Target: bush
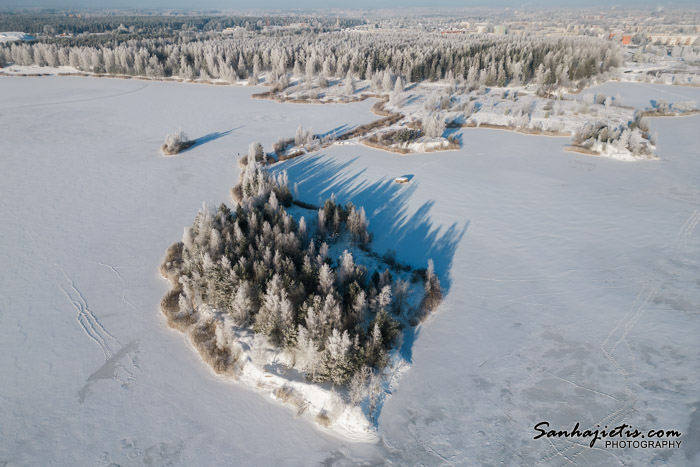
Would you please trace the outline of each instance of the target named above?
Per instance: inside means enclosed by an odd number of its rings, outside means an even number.
[[[210,365],[217,374],[232,373],[234,367],[240,357],[240,353],[233,353],[229,348],[217,346],[216,329],[216,324],[212,321],[205,321],[198,324],[191,329],[190,336],[195,347],[198,351],[205,362]]]
[[[165,141],[161,148],[164,155],[175,155],[192,146],[197,142],[195,141],[189,140],[186,134],[185,134],[181,128],[178,132],[166,135]]]
[[[419,132],[408,128],[403,128],[391,134],[391,138],[394,143],[405,143],[416,140],[419,136]]]
[[[285,403],[290,401],[294,397],[295,391],[289,386],[285,385],[277,388],[273,391],[274,396],[278,399]]]
[[[329,427],[331,423],[331,422],[330,418],[326,412],[320,412],[315,418],[316,423],[324,427]]]
[[[193,325],[198,320],[194,310],[183,310],[180,306],[183,296],[179,290],[173,289],[167,292],[161,301],[161,310],[166,317],[168,326],[179,331],[184,332]]]
[[[287,146],[288,146],[294,143],[294,138],[280,138],[273,146],[273,151],[278,154],[279,154],[285,150]]]
[[[175,289],[179,289],[180,285],[178,281],[182,265],[182,258],[183,242],[176,242],[169,247],[166,251],[165,257],[160,267],[160,274],[171,282],[171,286]]]
[[[455,136],[451,135],[447,138],[448,144],[447,148],[452,149],[458,149],[461,147],[459,139]]]

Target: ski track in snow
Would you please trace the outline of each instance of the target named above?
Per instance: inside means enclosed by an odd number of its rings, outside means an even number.
[[[633,352],[627,338],[634,327],[657,296],[661,288],[661,283],[657,281],[643,285],[630,307],[609,333],[600,345],[600,350],[624,381],[625,400],[620,400],[610,395],[589,389],[550,373],[553,376],[582,388],[613,399],[622,404],[592,425],[587,429],[594,430],[605,425],[612,428],[623,422],[633,411],[637,403],[637,398],[631,388],[630,370],[624,367],[614,356],[615,352],[620,344],[624,343],[627,348],[632,359],[634,360]],[[673,253],[669,259],[679,259],[700,219],[700,211],[695,210],[686,220],[678,231],[673,244]],[[544,462],[553,462],[555,456],[560,455],[566,460],[566,464],[574,464],[571,459],[583,454],[586,450],[591,449],[589,445],[573,442],[569,447],[559,450],[554,446],[555,453],[550,453],[542,457],[538,465]],[[614,452],[594,447],[596,449],[612,455],[620,465],[624,464]],[[563,455],[569,451],[573,451],[573,455]]]
[[[77,311],[77,321],[87,336],[100,346],[106,362],[96,371],[87,378],[86,383],[78,392],[78,399],[81,404],[85,401],[90,387],[97,381],[103,379],[115,379],[122,387],[126,387],[135,379],[134,372],[141,369],[132,353],[137,348],[135,340],[125,345],[105,328],[89,306],[87,301],[82,293],[76,286],[74,281],[59,264],[54,263],[55,267],[62,272],[65,279],[70,282],[71,291],[78,295],[76,299],[59,281],[59,286],[68,300]],[[101,262],[92,262],[104,266],[112,270],[121,280],[123,287],[122,300],[133,308],[138,311],[136,307],[126,299],[126,284],[117,270],[111,266]],[[122,361],[125,357],[129,357],[126,366]],[[113,347],[119,350],[114,352]]]
[[[674,92],[668,90],[660,87],[655,87],[648,84],[642,83],[634,83],[643,87],[651,89],[655,92],[662,92],[662,93],[679,97],[682,99],[687,99],[687,96]]]
[[[104,355],[106,360],[112,357],[114,353],[110,345],[110,340],[117,347],[121,345],[118,339],[106,330],[89,306],[87,301],[82,293],[76,286],[74,281],[60,265],[53,263],[54,267],[61,272],[63,276],[70,284],[71,292],[58,280],[58,285],[67,299],[77,311],[76,320],[87,336],[99,345]]]
[[[133,353],[137,349],[133,341],[124,347],[117,337],[108,331],[88,304],[86,297],[77,286],[74,280],[60,264],[50,258],[44,243],[33,229],[28,227],[24,230],[45,263],[52,265],[55,272],[55,281],[58,288],[69,303],[76,311],[76,321],[87,337],[99,346],[105,360],[104,364],[96,372],[89,376],[85,384],[78,393],[79,403],[83,403],[90,387],[94,382],[100,379],[106,379],[104,369],[111,368],[110,379],[114,379],[125,388],[134,378],[135,370],[141,369]],[[135,310],[140,311],[126,297],[126,284],[122,276],[113,266],[101,262],[89,261],[108,268],[118,276],[123,286],[122,300]],[[20,225],[24,225],[16,214],[3,202],[3,209],[12,216]],[[128,355],[131,365],[131,370],[121,360]],[[114,349],[118,349],[115,354]]]
[[[621,405],[591,425],[587,429],[594,430],[605,425],[612,428],[625,420],[635,407],[637,400],[631,388],[630,372],[613,356],[613,352],[622,341],[626,341],[627,336],[658,292],[658,288],[645,285],[634,300],[632,305],[622,318],[610,332],[600,346],[601,351],[614,368],[623,377],[625,400],[621,401],[607,394],[606,396],[618,401]],[[553,461],[556,455],[562,456],[566,461],[564,465],[569,464],[575,465],[572,459],[582,455],[591,447],[587,444],[571,443],[568,447],[558,450],[554,453],[545,454],[537,465],[544,463],[549,466]],[[613,451],[601,450],[613,456],[619,465],[623,465],[621,460]],[[613,345],[607,344],[617,335],[617,339]]]
[[[492,401],[484,390],[482,385],[481,380],[477,379],[477,383],[482,393],[482,395],[489,405],[496,409],[504,415],[511,422],[517,426],[524,431],[528,431],[527,427],[517,421],[502,408]],[[503,446],[508,448],[508,449],[516,454],[518,458],[522,460],[526,465],[530,466],[530,465],[520,451],[519,451],[506,442],[505,441]],[[550,438],[546,438],[549,443],[551,444],[553,449],[557,450]],[[508,436],[505,433],[502,439],[506,440]]]
[[[102,96],[64,101],[56,102],[52,102],[32,104],[14,107],[9,107],[7,110],[48,106],[77,103],[100,100],[123,96],[139,92],[145,89],[148,85],[148,83],[144,83],[141,87],[132,90],[119,93]]]
[[[615,271],[621,269],[627,269],[635,267],[633,266],[616,266],[618,267],[603,269],[572,269],[555,274],[541,275],[508,276],[504,275],[492,277],[470,276],[464,276],[468,279],[498,282],[534,282],[562,278],[569,275],[577,273],[603,273]],[[588,282],[595,282],[606,281],[607,279],[604,278],[600,279],[589,279]]]
[[[546,370],[541,370],[545,373],[555,378],[565,382],[577,388],[584,390],[589,391],[593,393],[607,397],[618,402],[622,403],[622,401],[611,395],[606,393],[589,388],[576,383],[568,379],[554,374]]]
[[[693,232],[695,228],[700,222],[700,211],[695,210],[686,221],[681,228],[678,233],[674,242],[674,249],[677,251],[687,246],[687,243]]]
[[[141,313],[142,311],[133,303],[126,297],[128,288],[124,279],[117,267],[99,261],[85,260],[90,263],[99,265],[104,267],[111,271],[118,277],[122,284],[123,288],[121,299],[125,303],[135,311]]]
[[[78,392],[78,401],[83,404],[90,388],[96,381],[103,379],[114,379],[123,387],[127,387],[134,378],[135,373],[140,367],[133,353],[137,348],[135,340],[125,345],[105,328],[89,306],[85,297],[75,284],[75,282],[59,264],[53,263],[54,267],[61,272],[64,280],[70,283],[70,292],[57,277],[57,283],[63,294],[77,312],[76,320],[87,336],[99,346],[105,360],[104,364],[96,371],[88,377],[85,384]],[[92,262],[96,264],[101,264],[113,270],[121,280],[123,287],[122,300],[138,311],[133,304],[126,299],[126,284],[118,271],[105,263]],[[121,361],[129,356],[127,365]],[[118,349],[115,353],[114,349]]]
[[[81,404],[85,401],[90,387],[97,381],[101,379],[114,379],[123,387],[127,387],[135,377],[135,371],[141,369],[133,353],[137,347],[135,341],[125,345],[105,328],[90,307],[82,292],[77,288],[74,281],[60,265],[54,263],[55,267],[60,270],[63,276],[70,283],[71,293],[59,280],[59,287],[77,312],[76,318],[78,323],[89,338],[98,344],[102,351],[105,361],[101,367],[87,378],[86,383],[78,392],[78,399]],[[119,277],[124,288],[122,295],[122,300],[138,311],[136,307],[126,299],[126,284],[116,269],[104,263],[92,262],[109,268]],[[128,364],[123,363],[124,358],[128,357]],[[72,292],[77,295],[77,298],[73,296]],[[113,348],[118,349],[116,353]]]

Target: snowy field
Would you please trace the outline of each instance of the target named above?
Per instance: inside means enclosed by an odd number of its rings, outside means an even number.
[[[0,32],[0,42],[4,42],[25,41],[34,40],[34,37],[28,34],[21,32]]]
[[[650,101],[655,101],[664,100],[669,103],[673,103],[693,101],[700,104],[700,87],[681,86],[640,83],[609,82],[604,84],[599,85],[588,88],[578,95],[568,96],[580,99],[585,95],[591,93],[595,94],[600,93],[611,96],[615,96],[619,94],[622,99],[621,104],[637,108],[643,110],[651,108],[652,106]]]
[[[462,150],[404,156],[359,146],[340,146],[274,166],[288,171],[291,182],[299,182],[300,197],[313,202],[334,192],[339,200],[366,206],[376,250],[397,249],[398,257],[421,267],[432,257],[448,295],[437,313],[420,327],[412,349],[412,366],[381,411],[378,444],[351,443],[323,432],[295,415],[292,410],[240,385],[217,378],[177,332],[168,329],[157,305],[169,285],[156,272],[166,247],[179,238],[203,202],[229,202],[228,192],[239,176],[235,158],[256,140],[268,148],[281,136],[292,136],[299,123],[319,133],[374,120],[370,101],[345,105],[284,104],[248,98],[257,89],[108,79],[47,77],[0,79],[0,220],[0,369],[0,465],[354,465],[361,462],[406,465],[694,465],[700,461],[700,357],[698,313],[700,309],[700,154],[699,117],[651,119],[652,131],[659,132],[658,160],[629,163],[566,152],[567,137],[541,137],[487,129],[457,130],[464,142]],[[626,424],[641,429],[674,429],[684,433],[680,450],[615,449],[557,438],[533,440],[535,423],[547,420],[556,430]],[[158,155],[164,135],[180,127],[204,142],[174,158]],[[392,179],[409,175],[412,182],[398,186]],[[640,99],[663,98],[652,90]],[[608,93],[625,95],[623,86]]]

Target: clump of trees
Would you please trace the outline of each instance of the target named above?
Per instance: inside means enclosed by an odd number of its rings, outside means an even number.
[[[164,155],[175,155],[196,144],[196,140],[190,140],[181,128],[177,132],[166,135],[165,141],[161,148]]]
[[[660,98],[658,101],[653,101],[651,109],[647,110],[645,113],[652,115],[673,115],[694,112],[698,110],[696,101],[690,101],[670,103]]]
[[[312,147],[315,139],[316,139],[313,133],[312,128],[304,129],[300,124],[296,131],[294,139],[294,144],[297,146],[303,146],[308,148]]]
[[[238,164],[242,170],[250,161],[254,161],[264,165],[271,161],[268,156],[265,152],[263,146],[258,142],[249,144],[248,153],[239,159]]]
[[[621,152],[627,152],[637,157],[652,157],[654,141],[649,131],[648,123],[641,112],[636,112],[633,119],[626,125],[622,124],[614,125],[603,122],[588,122],[574,135],[573,144],[590,150],[605,150],[609,145]]]
[[[409,306],[409,282],[398,276],[409,267],[397,262],[393,256],[386,263],[369,248],[372,238],[368,230],[369,223],[363,208],[329,199],[307,220],[306,216],[296,219],[285,211],[293,202],[285,172],[273,175],[257,160],[251,159],[243,166],[239,183],[232,191],[236,206],[233,211],[223,204],[216,209],[202,207],[191,227],[185,228],[182,240],[169,248],[160,271],[174,287],[163,299],[161,307],[171,326],[195,334],[204,353],[217,371],[226,372],[237,363],[240,352],[227,329],[245,326],[293,356],[294,366],[312,381],[343,385],[350,384],[355,404],[364,396],[373,397],[368,385],[378,385],[376,376],[387,365],[389,352],[398,342],[402,327],[415,324],[437,307],[443,295],[431,262],[423,273],[414,271],[413,277],[424,280],[425,297]],[[335,244],[346,247],[336,259],[328,253]],[[372,269],[355,261],[361,257],[374,258]]]
[[[112,34],[129,37],[136,34],[148,36],[186,34],[196,32],[209,33],[221,31],[225,28],[237,28],[242,32],[262,31],[266,26],[287,26],[305,22],[307,29],[314,31],[326,31],[350,27],[365,23],[360,19],[331,16],[324,17],[320,16],[278,15],[253,16],[169,14],[142,14],[136,15],[92,12],[80,15],[68,15],[61,11],[56,10],[52,12],[26,10],[21,12],[5,11],[0,19],[0,31],[23,31],[39,35],[43,34],[50,35],[63,33],[78,34]]]
[[[438,115],[431,113],[424,117],[421,123],[421,131],[425,136],[432,137],[442,137],[443,134],[446,128],[446,124],[444,118],[441,118],[439,114]]]
[[[390,135],[392,142],[399,144],[407,143],[415,140],[419,137],[420,133],[416,130],[408,128],[403,128],[394,132]]]

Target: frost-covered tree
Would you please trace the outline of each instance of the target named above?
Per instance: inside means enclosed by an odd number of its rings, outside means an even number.
[[[393,72],[390,70],[384,70],[383,74],[382,85],[383,90],[388,92],[393,90],[394,86],[394,79]]]
[[[319,273],[319,292],[324,295],[328,294],[332,291],[335,280],[335,275],[331,269],[329,265],[324,263],[320,268]]]
[[[262,163],[266,162],[266,156],[264,152],[263,146],[258,142],[254,142],[249,145],[247,157],[244,162],[247,163],[250,161],[254,161]]]
[[[250,297],[250,287],[247,281],[241,281],[238,286],[231,302],[231,315],[234,321],[238,325],[248,325],[253,309]]]
[[[355,83],[354,78],[351,72],[348,72],[346,77],[345,80],[344,87],[345,85],[345,92],[349,94],[353,94],[355,91]]]
[[[173,133],[167,135],[161,149],[164,155],[173,155],[177,154],[186,149],[194,145],[195,141],[189,140],[185,132],[180,128],[177,132]]]
[[[323,372],[327,374],[327,378],[336,384],[343,384],[347,382],[352,374],[352,364],[350,358],[350,353],[352,346],[347,329],[341,333],[335,327],[326,341],[325,350],[323,361]]]
[[[282,285],[282,281],[279,275],[275,274],[267,285],[267,289],[265,293],[255,321],[255,330],[270,337],[275,345],[282,345],[284,342],[284,329],[282,325],[282,310],[291,307],[287,292]]]
[[[371,376],[368,379],[367,387],[367,391],[369,402],[369,407],[370,417],[372,421],[376,422],[376,415],[377,405],[381,391],[381,376],[376,372],[372,372]]]
[[[371,240],[368,230],[369,222],[367,218],[363,206],[358,209],[351,205],[347,221],[348,229],[352,235],[353,239],[363,244],[368,244]]]
[[[352,254],[348,251],[344,250],[339,260],[338,277],[341,283],[346,281],[354,275],[355,271],[355,265]]]
[[[369,274],[365,265],[358,264],[348,247],[335,263],[329,255],[329,243],[350,242],[355,235],[370,241],[364,209],[340,205],[332,196],[319,211],[319,225],[308,225],[303,218],[296,219],[284,210],[292,201],[286,173],[272,174],[257,161],[252,160],[241,169],[239,183],[232,191],[236,204],[233,210],[222,204],[218,208],[203,206],[190,227],[184,229],[182,240],[169,248],[161,270],[174,287],[163,299],[161,307],[170,325],[191,333],[196,347],[218,371],[228,371],[240,349],[234,346],[235,334],[231,326],[250,327],[264,342],[254,360],[261,361],[269,348],[283,350],[294,357],[294,365],[312,381],[329,381],[335,384],[349,384],[355,375],[364,366],[379,372],[387,365],[389,353],[397,344],[401,326],[410,325],[415,316],[402,312],[406,283],[394,279],[388,269]],[[425,291],[432,291],[439,284],[430,267]],[[366,255],[371,255],[368,244],[362,244]]]
[[[310,376],[312,380],[316,380],[316,375],[319,362],[318,349],[316,343],[307,330],[303,325],[299,325],[297,334],[296,357],[296,363],[299,368]]]
[[[444,119],[439,117],[440,116],[430,114],[423,119],[422,124],[422,130],[426,136],[431,137],[441,137],[446,129],[446,125]]]
[[[409,289],[409,283],[402,279],[397,279],[394,285],[393,290],[393,294],[394,298],[393,302],[394,314],[400,314],[403,310],[407,297]]]
[[[348,396],[352,405],[358,406],[368,394],[368,383],[372,375],[371,368],[364,366],[353,375],[348,386]]]
[[[590,37],[528,35],[514,36],[471,35],[468,40],[450,35],[426,34],[424,25],[419,26],[416,20],[404,17],[402,27],[391,31],[370,29],[361,34],[341,28],[331,31],[329,26],[317,26],[325,20],[317,17],[298,20],[315,24],[305,30],[278,30],[274,33],[249,33],[263,28],[243,17],[234,20],[229,17],[150,17],[145,23],[143,18],[103,16],[80,20],[83,24],[73,27],[73,32],[117,30],[121,23],[132,24],[120,34],[96,34],[82,35],[74,40],[57,42],[50,37],[31,43],[0,44],[0,61],[22,65],[72,66],[85,72],[169,77],[234,80],[266,76],[279,79],[292,69],[295,79],[307,75],[307,82],[319,76],[345,78],[350,74],[373,81],[380,74],[379,86],[389,93],[389,76],[398,75],[411,82],[427,80],[465,80],[468,89],[473,89],[481,84],[503,86],[535,82],[548,89],[571,83],[581,84],[595,75],[608,72],[622,62],[621,48],[611,41]],[[698,53],[691,47],[677,47],[671,52],[691,62]],[[239,26],[233,35],[208,34],[232,24]],[[16,22],[21,15],[5,15],[4,22]],[[361,24],[363,20],[346,18],[347,26]],[[280,16],[278,25],[290,19]],[[666,53],[665,47],[658,47],[658,53]],[[194,34],[201,28],[204,34]],[[145,34],[134,34],[138,29]]]
[[[270,194],[268,201],[268,204],[270,208],[273,212],[276,212],[279,208],[279,204],[275,194],[273,190]]]
[[[431,258],[428,262],[428,266],[425,275],[425,295],[421,304],[424,314],[426,314],[434,310],[442,301],[442,292],[439,280],[434,271],[434,264]]]

